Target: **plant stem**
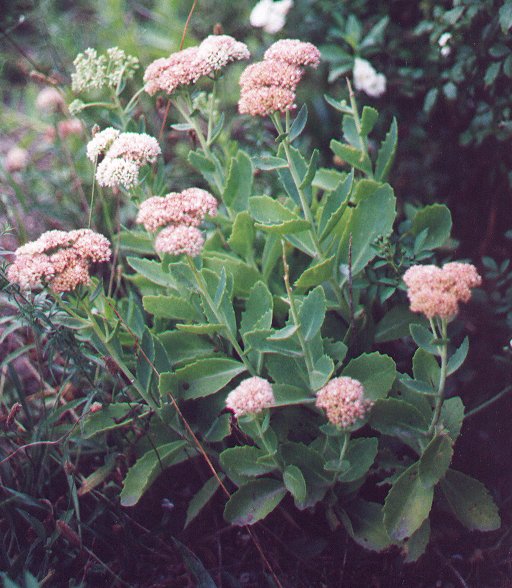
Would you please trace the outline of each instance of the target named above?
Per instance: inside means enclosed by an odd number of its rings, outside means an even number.
[[[346,432],[345,432],[343,436],[343,443],[338,460],[338,468],[334,475],[333,482],[333,484],[336,480],[338,474],[341,469],[343,460],[344,460],[348,448],[350,437],[350,433]]]
[[[305,219],[310,223],[310,232],[316,252],[316,256],[321,263],[326,258],[321,246],[315,227],[314,219],[307,201],[304,191],[300,186],[302,181],[300,178],[291,155],[290,144],[287,136],[283,141],[283,146],[291,175],[299,196]],[[339,284],[333,276],[329,280],[339,305],[341,308],[344,304],[343,296]],[[271,117],[279,134],[283,134],[285,131],[282,126],[279,114],[276,113]],[[286,132],[288,132],[290,125],[289,113],[287,110],[286,115]]]
[[[225,320],[218,312],[218,310],[207,289],[207,286],[203,277],[196,267],[191,257],[187,255],[188,264],[194,275],[198,287],[202,295],[206,301],[217,321],[225,326],[226,337],[251,375],[256,376],[256,371],[241,348],[236,338],[236,333],[232,333],[228,325],[225,325]]]
[[[212,90],[210,97],[210,105],[208,119],[207,143],[209,147],[211,143],[211,139],[213,128],[213,120],[215,108],[216,93],[216,89],[217,83],[214,79]]]
[[[274,463],[279,470],[282,470],[282,467],[275,455],[275,451],[270,448],[269,447],[264,435],[261,425],[260,419],[260,415],[256,415],[254,419],[258,434],[264,449],[272,459]]]
[[[440,327],[442,341],[440,347],[441,365],[441,369],[439,385],[437,393],[437,398],[433,416],[428,432],[429,436],[433,434],[441,416],[441,412],[444,401],[448,359],[447,354],[448,349],[447,332],[447,319],[442,319]],[[435,330],[433,335],[436,336]]]
[[[292,290],[289,281],[289,267],[286,259],[285,246],[284,241],[282,241],[282,256],[284,271],[284,280],[290,306],[290,311],[293,321],[297,328],[297,334],[303,353],[303,355],[309,375],[313,372],[314,367],[314,363],[311,355],[311,351],[308,346],[303,335],[300,321],[298,315]]]
[[[348,87],[353,119],[355,124],[359,139],[361,150],[364,154],[365,157],[369,159],[367,140],[362,134],[362,130],[361,121],[359,115],[358,108],[354,93],[349,79],[347,78],[347,83]],[[367,174],[370,179],[373,178],[373,173],[371,172]]]
[[[467,412],[464,416],[464,420],[471,417],[490,406],[500,399],[509,394],[512,390],[512,384],[504,388],[501,392],[472,409]]]

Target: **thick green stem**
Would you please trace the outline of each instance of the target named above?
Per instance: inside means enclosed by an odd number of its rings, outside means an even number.
[[[220,324],[224,324],[224,319],[218,312],[217,308],[208,292],[206,284],[203,277],[196,267],[190,256],[187,256],[188,263],[194,275],[198,287],[203,297],[206,301],[216,319]],[[236,334],[231,331],[227,325],[225,327],[226,337],[251,375],[256,376],[256,371],[241,348],[236,338]]]
[[[359,139],[361,150],[364,153],[365,157],[369,159],[367,140],[365,136],[363,135],[362,130],[361,122],[355,97],[350,81],[347,78],[347,83],[349,90],[349,94],[352,111],[352,114],[354,122]],[[373,178],[373,173],[366,174],[371,178]]]
[[[263,447],[279,470],[282,470],[282,466],[275,454],[275,452],[268,444],[261,426],[260,415],[255,415],[254,420],[256,428],[258,432],[259,438]]]
[[[285,246],[283,241],[282,244],[282,256],[284,271],[284,280],[290,307],[290,311],[294,324],[297,328],[296,333],[301,347],[308,372],[308,376],[313,372],[314,364],[310,349],[303,335],[301,325],[291,287],[289,281],[289,267],[286,259]]]
[[[445,387],[447,374],[448,354],[447,327],[447,320],[442,318],[441,325],[441,342],[440,346],[441,366],[440,378],[435,408],[432,420],[428,432],[429,436],[433,434],[440,418],[445,395]],[[436,336],[436,332],[434,331],[434,336]]]
[[[291,175],[299,196],[305,219],[310,223],[310,232],[313,242],[315,248],[316,256],[321,263],[326,257],[322,249],[320,241],[316,231],[314,219],[305,194],[301,186],[302,181],[298,173],[291,155],[290,144],[287,136],[283,141],[283,146]],[[343,296],[339,284],[333,276],[329,281],[332,287],[337,300],[341,307],[344,303]],[[279,114],[276,113],[272,118],[275,126],[279,134],[283,134],[285,131],[282,126]],[[290,122],[288,110],[286,113],[286,132],[289,132]]]

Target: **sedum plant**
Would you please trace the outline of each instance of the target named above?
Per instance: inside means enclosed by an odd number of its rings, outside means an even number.
[[[293,40],[280,40],[268,49],[262,62],[249,65],[241,77],[240,113],[258,117],[266,139],[257,153],[232,140],[231,131],[238,118],[221,112],[219,89],[227,64],[250,57],[246,46],[223,34],[148,65],[144,77],[146,94],[164,93],[182,119],[172,127],[193,137],[186,161],[197,173],[195,185],[171,193],[158,140],[148,134],[132,132],[140,91],[124,106],[117,95],[107,111],[119,110],[120,128],[109,127],[96,133],[86,149],[104,199],[112,192],[133,215],[114,239],[115,257],[121,256],[122,285],[114,290],[88,274],[90,262],[106,260],[108,244],[92,231],[47,236],[20,249],[8,276],[22,287],[46,286],[61,308],[60,321],[100,352],[116,383],[111,402],[96,406],[83,423],[82,435],[89,439],[142,420],[150,443],[139,443],[139,455],[126,474],[119,500],[127,508],[137,503],[163,469],[193,459],[204,466],[205,482],[188,505],[187,526],[219,490],[225,495],[224,518],[231,524],[249,526],[266,517],[285,500],[297,509],[322,511],[332,529],[342,526],[358,544],[377,552],[398,545],[409,562],[417,559],[429,543],[431,506],[448,511],[470,530],[492,531],[501,525],[497,508],[483,484],[451,467],[453,449],[464,421],[464,403],[448,378],[461,367],[468,351],[468,338],[456,347],[450,339],[450,324],[481,279],[472,265],[456,262],[433,266],[433,251],[448,242],[452,222],[448,208],[438,203],[421,209],[406,208],[406,217],[397,223],[396,197],[387,180],[397,147],[397,124],[394,119],[378,150],[368,148],[379,113],[369,106],[360,110],[349,85],[349,101],[325,98],[343,117],[330,146],[340,167],[322,167],[320,151],[304,152],[302,139],[307,123],[307,107],[298,108],[296,90],[308,67],[317,67],[321,55],[314,45]],[[399,340],[415,345],[411,373],[398,371],[394,358],[376,349]],[[74,275],[67,260],[80,260],[82,273]],[[88,112],[104,108],[91,102]]]

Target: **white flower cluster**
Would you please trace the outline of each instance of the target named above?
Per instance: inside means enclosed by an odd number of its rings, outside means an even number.
[[[378,97],[384,94],[386,90],[386,78],[383,74],[379,74],[368,61],[355,57],[353,72],[354,86],[356,90],[365,92],[368,95],[372,97]]]
[[[250,23],[253,27],[262,28],[266,33],[274,34],[281,30],[285,24],[287,14],[293,5],[293,0],[280,0],[276,1],[270,0],[260,0],[254,7],[250,15]]]
[[[115,89],[119,84],[122,78],[128,79],[132,78],[139,65],[139,61],[135,56],[128,55],[122,50],[117,47],[107,49],[107,55],[98,55],[96,50],[92,48],[86,49],[84,53],[78,54],[73,63],[76,71],[71,75],[72,81],[72,90],[76,93],[95,89],[99,89],[105,86]]]

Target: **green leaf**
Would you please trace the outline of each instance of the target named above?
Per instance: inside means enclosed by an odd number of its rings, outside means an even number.
[[[469,530],[492,531],[500,528],[501,522],[497,507],[485,486],[477,480],[451,468],[441,482],[441,488],[454,515]]]
[[[180,331],[192,334],[201,335],[206,335],[218,333],[223,333],[227,328],[225,324],[213,323],[205,323],[203,324],[197,324],[193,325],[183,324],[176,324],[176,328]]]
[[[308,114],[308,110],[306,105],[304,104],[297,115],[291,126],[288,139],[290,143],[294,141],[303,131],[307,122]]]
[[[246,211],[242,211],[237,214],[234,221],[231,234],[228,240],[228,243],[232,250],[241,256],[246,259],[250,259],[253,253],[253,244],[255,233],[253,222],[248,212]]]
[[[424,326],[420,324],[410,324],[410,333],[414,341],[418,347],[430,354],[439,355],[439,346],[434,344],[434,336],[430,330]]]
[[[322,201],[323,205],[319,222],[319,231],[321,240],[328,235],[340,220],[348,204],[354,180],[354,174],[353,171],[338,183],[333,190],[323,197]]]
[[[375,174],[375,180],[385,181],[387,178],[391,169],[395,157],[398,138],[398,129],[396,120],[394,117],[390,129],[380,147],[377,158]]]
[[[433,438],[427,446],[424,451],[419,462],[419,473],[422,484],[426,487],[435,486],[444,476],[450,465],[453,454],[453,440],[446,434],[441,433]]]
[[[453,397],[444,401],[441,411],[441,421],[454,443],[456,441],[460,434],[464,419],[464,405],[460,397]]]
[[[347,175],[346,173],[327,168],[320,168],[315,175],[312,185],[315,187],[328,192],[335,190],[340,183],[343,182]]]
[[[133,257],[127,257],[127,262],[136,272],[155,284],[167,287],[177,288],[176,281],[173,276],[163,270],[162,263],[155,261]]]
[[[326,303],[325,294],[322,286],[316,286],[303,300],[298,315],[300,323],[300,327],[306,342],[311,341],[319,332],[324,321],[326,310]]]
[[[144,309],[149,313],[159,318],[186,320],[196,320],[199,318],[198,311],[186,300],[174,295],[160,295],[156,296],[144,296],[142,300]]]
[[[385,397],[390,389],[396,377],[396,367],[394,361],[388,356],[376,352],[368,354],[363,354],[349,362],[343,371],[343,376],[351,377],[358,380],[363,384],[365,391],[365,396],[370,399],[375,400]]]
[[[216,443],[221,441],[231,434],[231,414],[223,413],[216,417],[211,426],[204,434],[204,440],[210,443]]]
[[[306,483],[303,475],[300,469],[294,465],[287,465],[283,472],[283,481],[287,490],[291,493],[294,498],[298,503],[302,503],[306,500],[307,492]]]
[[[292,200],[299,206],[301,206],[301,200],[296,185],[289,168],[284,169],[278,169],[278,175],[281,183]],[[307,164],[300,151],[291,146],[288,149],[290,158],[300,180],[301,183],[307,173]],[[312,193],[310,187],[306,187],[303,191],[306,198],[307,203],[311,204]],[[283,145],[280,145],[277,153],[279,157],[283,158],[286,156]]]
[[[272,458],[269,457],[266,451],[254,446],[239,446],[225,449],[219,456],[222,467],[229,477],[236,483],[243,482],[244,478],[262,475],[273,471],[277,467]]]
[[[393,398],[377,400],[370,413],[370,425],[376,430],[383,434],[399,438],[404,442],[416,448],[418,444],[417,440],[427,431],[429,425],[428,421],[420,411],[409,403]]]
[[[311,185],[316,173],[318,165],[319,157],[319,150],[315,149],[312,154],[310,161],[308,165],[307,171],[299,187],[303,190]]]
[[[287,168],[288,164],[287,160],[278,157],[270,156],[264,156],[262,157],[253,157],[252,162],[253,166],[257,169],[264,170],[271,170],[283,168]]]
[[[512,3],[510,0],[506,0],[499,10],[499,23],[503,34],[507,34],[512,26]]]
[[[190,164],[197,170],[198,170],[205,179],[210,185],[215,185],[215,165],[210,159],[206,157],[201,153],[197,151],[190,151],[187,158]]]
[[[242,314],[240,328],[240,332],[242,336],[246,333],[255,330],[270,329],[272,324],[273,308],[273,297],[265,283],[258,280],[251,290],[245,305],[245,310]]]
[[[341,472],[338,476],[340,482],[348,483],[359,479],[365,475],[373,464],[378,450],[378,440],[375,438],[358,438],[350,441],[345,458],[349,463],[349,467]]]
[[[350,145],[345,144],[333,139],[330,143],[331,150],[344,162],[370,176],[372,175],[372,164],[367,154],[360,150]]]
[[[224,518],[232,524],[240,526],[251,525],[264,518],[277,507],[285,495],[286,490],[281,481],[270,479],[258,479],[251,481],[237,490],[231,497],[227,503],[224,512]]]
[[[119,403],[114,403],[103,406],[99,411],[89,414],[84,420],[81,432],[81,438],[88,439],[97,435],[103,433],[125,426],[149,411],[147,406],[125,402]]]
[[[330,379],[334,371],[335,366],[333,361],[328,355],[323,355],[314,363],[313,371],[309,374],[310,382],[310,386],[312,390],[317,390],[324,386]]]
[[[194,520],[215,494],[219,487],[219,479],[213,476],[200,488],[191,500],[188,506],[184,528],[187,528],[190,523]]]
[[[150,450],[137,460],[129,469],[123,483],[123,488],[120,495],[121,505],[125,507],[135,506],[143,495],[164,469],[170,466],[186,460],[190,458],[190,447],[186,452],[187,442],[182,440],[169,443]]]
[[[408,337],[410,333],[410,325],[418,323],[421,324],[425,322],[423,318],[417,314],[410,311],[408,307],[404,305],[396,305],[380,320],[375,329],[375,343],[383,343],[393,341],[402,338]]]
[[[215,393],[222,389],[235,377],[246,370],[245,366],[239,361],[233,359],[217,357],[200,359],[173,372],[167,372],[160,375],[160,393],[164,395],[170,392],[185,400],[204,397]]]
[[[459,347],[449,359],[447,366],[447,375],[450,375],[457,371],[463,364],[467,356],[469,349],[469,341],[467,335]]]
[[[183,544],[173,537],[173,541],[183,560],[185,565],[185,569],[193,575],[195,580],[194,584],[196,588],[217,588],[215,583],[199,558],[189,549]]]
[[[355,542],[361,546],[369,550],[381,552],[391,545],[391,540],[384,526],[383,521],[382,505],[358,499],[349,504],[345,511],[340,512],[341,519],[348,533]]]
[[[303,219],[299,218],[296,214],[276,200],[268,196],[259,196],[255,197],[251,197],[249,201],[249,210],[252,217],[257,223],[256,227],[263,230],[280,234],[285,234],[307,230],[310,226],[309,222]]]
[[[440,368],[434,356],[423,349],[419,348],[416,352],[413,358],[413,371],[415,379],[425,382],[430,386],[432,391],[437,391],[439,387],[440,375]]]
[[[228,172],[226,183],[223,193],[223,201],[227,207],[238,212],[247,210],[249,199],[251,195],[253,182],[253,170],[250,157],[243,151],[239,150],[236,156],[232,158]]]
[[[445,205],[436,203],[425,207],[418,211],[415,215],[412,222],[411,231],[412,235],[416,236],[426,229],[428,233],[423,244],[422,250],[428,250],[437,248],[443,246],[450,237],[452,225],[452,220],[450,211]]]
[[[415,563],[425,552],[430,540],[430,522],[427,517],[420,527],[403,545],[403,550],[405,554],[405,563]]]
[[[211,356],[215,354],[215,348],[212,342],[206,338],[176,330],[160,333],[158,337],[164,347],[171,364],[175,364],[193,360],[203,357]]]
[[[370,134],[374,127],[379,115],[377,110],[373,108],[368,106],[364,106],[362,111],[361,120],[361,134],[366,137]]]
[[[294,284],[296,288],[307,289],[313,286],[316,286],[332,278],[335,264],[335,256],[329,257],[319,263],[315,260],[312,263],[301,275]]]
[[[251,350],[257,351],[263,353],[267,353],[299,357],[303,357],[303,352],[297,337],[282,339],[284,338],[271,338],[276,332],[270,329],[263,329],[246,333],[244,339]]]
[[[432,505],[433,497],[433,487],[425,488],[419,479],[418,463],[414,463],[399,476],[393,485],[386,498],[383,510],[384,516],[384,524],[391,538],[400,541],[410,537],[417,531],[428,516]]]
[[[348,265],[350,240],[352,237],[352,272],[354,276],[365,268],[365,266],[376,256],[376,250],[373,245],[376,239],[381,236],[386,237],[391,233],[396,213],[396,200],[392,188],[387,184],[372,190],[368,193],[360,193],[360,198],[355,208],[348,208],[342,218],[339,224],[343,224],[344,217],[349,213],[338,247],[339,256],[343,262]],[[374,183],[369,184],[365,182],[364,186],[373,187]],[[359,181],[358,186],[363,183]]]
[[[125,231],[127,230],[119,232],[120,246],[123,251],[131,251],[144,254],[154,255],[155,251],[154,252],[153,238],[145,232],[139,231]]]
[[[219,275],[223,270],[227,272],[232,276],[233,282],[233,296],[246,297],[254,284],[261,279],[261,276],[255,267],[229,254],[219,251],[211,251],[203,254],[203,267],[208,269]],[[231,306],[230,295],[226,294],[223,302],[227,307]]]

